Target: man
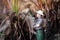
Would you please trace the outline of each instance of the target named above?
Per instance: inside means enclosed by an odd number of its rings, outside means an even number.
[[[41,10],[37,11],[36,11],[34,24],[34,28],[36,31],[36,39],[39,40],[43,40],[43,31],[41,25],[43,21],[42,19],[43,13],[43,11]]]

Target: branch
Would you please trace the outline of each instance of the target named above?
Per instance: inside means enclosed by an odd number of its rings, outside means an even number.
[[[0,31],[1,32],[6,30],[10,25],[10,21],[8,19],[5,24],[3,25],[5,26],[1,26]]]

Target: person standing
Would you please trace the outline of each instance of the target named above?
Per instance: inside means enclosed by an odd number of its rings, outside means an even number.
[[[41,24],[42,24],[43,20],[42,21],[43,11],[42,10],[38,10],[37,12],[36,10],[35,16],[34,27],[34,28],[36,31],[36,39],[39,40],[43,40],[43,32]]]

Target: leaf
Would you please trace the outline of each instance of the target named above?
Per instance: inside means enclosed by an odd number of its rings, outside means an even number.
[[[12,11],[17,13],[15,14],[18,14],[18,0],[12,0]]]

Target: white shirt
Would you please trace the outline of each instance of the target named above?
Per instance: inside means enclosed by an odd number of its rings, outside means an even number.
[[[39,18],[35,20],[34,23],[34,28],[37,27],[39,27],[41,25],[42,21],[42,20],[43,19]]]

